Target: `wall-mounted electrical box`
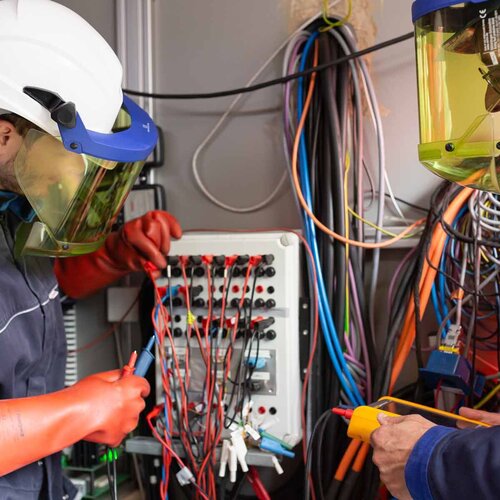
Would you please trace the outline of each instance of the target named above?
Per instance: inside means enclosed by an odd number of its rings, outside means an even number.
[[[285,232],[260,233],[200,233],[186,234],[181,240],[173,242],[170,252],[171,272],[170,282],[165,277],[156,281],[158,286],[183,287],[187,284],[182,274],[178,257],[188,257],[186,268],[188,287],[190,291],[191,321],[196,320],[202,335],[207,319],[209,304],[208,284],[206,266],[199,260],[203,255],[217,256],[212,265],[212,316],[210,340],[213,349],[218,349],[217,360],[221,366],[217,374],[217,382],[222,383],[224,358],[231,340],[232,325],[239,310],[239,323],[234,341],[229,380],[225,380],[224,401],[226,420],[232,416],[240,423],[242,414],[250,409],[253,424],[273,424],[268,431],[293,446],[301,439],[301,385],[299,355],[299,317],[300,241],[296,234]],[[176,352],[185,376],[185,358],[188,345],[186,296],[179,293],[172,300],[171,330]],[[190,400],[196,400],[198,394],[202,397],[205,372],[199,341],[194,334],[189,341]],[[233,268],[223,296],[224,271],[223,256],[239,256]],[[251,256],[266,256],[259,266],[257,272],[253,269],[244,292],[243,288],[249,260]],[[163,395],[160,366],[157,360],[157,394],[159,404]],[[173,353],[167,339],[165,344],[167,358]],[[244,323],[252,325],[250,337]],[[244,295],[244,306],[239,309],[239,303]],[[220,329],[223,304],[225,311]],[[207,344],[204,336],[202,346]]]

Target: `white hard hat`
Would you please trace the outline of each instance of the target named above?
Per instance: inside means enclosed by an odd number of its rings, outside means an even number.
[[[0,111],[18,114],[52,135],[59,135],[58,127],[47,109],[23,91],[26,86],[43,89],[59,96],[64,102],[73,102],[87,129],[103,133],[110,132],[123,102],[122,87],[122,67],[116,55],[101,35],[80,16],[64,6],[50,0],[0,0]]]

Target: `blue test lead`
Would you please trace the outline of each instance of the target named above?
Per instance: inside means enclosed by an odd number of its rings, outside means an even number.
[[[136,363],[135,368],[134,374],[138,376],[145,377],[150,366],[154,360],[154,356],[153,351],[155,340],[155,335],[153,335],[148,342],[146,346],[142,351]]]

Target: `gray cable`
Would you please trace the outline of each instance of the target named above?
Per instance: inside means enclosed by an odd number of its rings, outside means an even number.
[[[374,122],[376,132],[378,149],[379,183],[379,194],[376,223],[379,228],[383,228],[385,203],[385,184],[384,180],[385,162],[385,145],[381,118],[375,90],[365,63],[362,59],[357,60],[362,74],[367,95],[367,99]],[[369,299],[369,319],[372,338],[375,343],[375,301],[380,262],[380,249],[374,249],[372,256],[372,269],[368,299]],[[349,28],[345,25],[340,28],[344,36],[351,46],[351,52],[356,51],[356,42],[354,36]],[[378,230],[375,230],[375,243],[380,243],[383,234]]]

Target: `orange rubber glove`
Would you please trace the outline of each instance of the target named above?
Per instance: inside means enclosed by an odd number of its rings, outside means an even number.
[[[57,392],[41,396],[0,401],[0,476],[61,450],[83,439],[101,443],[114,447],[118,445],[128,433],[136,427],[140,413],[145,405],[143,398],[149,394],[149,384],[144,378],[135,376],[121,378],[121,370],[117,370],[89,376],[69,388]]]
[[[182,231],[178,222],[173,216],[166,212],[157,210],[149,212],[143,216],[128,222],[118,231],[110,234],[101,248],[90,254],[66,258],[56,259],[55,272],[60,286],[64,293],[74,298],[81,298],[87,296],[112,283],[118,279],[132,272],[141,271],[145,262],[150,261],[159,269],[163,269],[167,266],[166,257],[170,248],[170,238],[181,238]]]

